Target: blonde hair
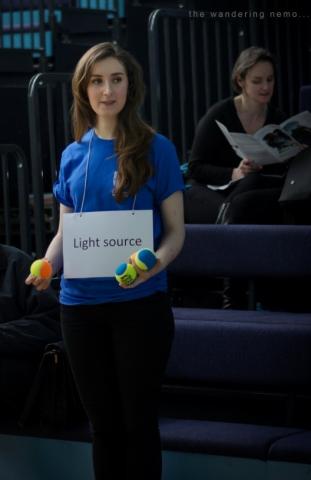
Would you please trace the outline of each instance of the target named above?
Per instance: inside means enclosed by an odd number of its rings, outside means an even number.
[[[80,141],[85,133],[96,124],[96,115],[89,102],[87,89],[94,65],[99,61],[111,57],[117,59],[125,68],[128,79],[128,90],[126,103],[123,109],[119,114],[116,132],[116,152],[118,159],[118,176],[115,191],[116,201],[121,202],[126,195],[134,196],[137,192],[146,182],[153,172],[148,156],[154,131],[148,124],[143,121],[139,114],[139,109],[144,101],[145,89],[141,67],[131,54],[115,44],[108,42],[104,42],[91,47],[80,59],[74,71],[72,82],[73,101],[72,110],[72,126],[75,140]]]

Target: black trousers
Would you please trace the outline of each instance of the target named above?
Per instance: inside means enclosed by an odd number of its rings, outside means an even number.
[[[214,224],[217,218],[219,210],[227,195],[222,191],[214,191],[201,184],[192,181],[191,187],[185,190],[184,199],[185,223],[190,224]]]
[[[251,173],[224,191],[214,191],[203,185],[194,183],[185,193],[185,219],[186,223],[203,223],[201,224],[215,223],[221,206],[225,202],[230,202],[230,206],[227,212],[227,223],[238,224],[277,224],[284,223],[283,212],[278,202],[284,180],[284,178],[275,176],[266,176],[259,173]]]
[[[93,459],[96,480],[161,480],[161,449],[158,422],[158,407],[161,384],[172,342],[174,330],[173,316],[167,295],[163,292],[134,301],[96,305],[62,306],[61,311],[62,326],[65,345],[82,402],[91,423],[93,432]]]
[[[227,212],[227,223],[232,224],[280,224],[284,223],[283,212],[278,200],[280,196],[284,181],[283,177],[263,175],[259,173],[251,173],[237,183],[231,193],[226,197],[225,202],[231,203]]]

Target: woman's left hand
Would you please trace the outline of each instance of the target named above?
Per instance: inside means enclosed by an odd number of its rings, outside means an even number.
[[[133,261],[131,257],[130,257],[127,263],[131,263],[135,269],[137,273],[137,276],[134,282],[128,285],[120,283],[120,287],[127,289],[130,288],[134,288],[141,284],[142,283],[148,280],[153,276],[161,270],[159,269],[160,263],[159,258],[153,268],[148,271],[144,271],[138,268],[136,264]]]
[[[143,271],[138,268],[137,265],[133,265],[139,275],[131,285],[122,285],[122,288],[134,288],[146,281],[166,268],[169,263],[176,257],[182,248],[185,236],[183,201],[183,195],[181,191],[176,191],[168,197],[163,200],[161,204],[161,211],[164,229],[164,234],[160,244],[155,253],[157,261],[153,268],[148,271]],[[128,261],[133,264],[132,258]]]

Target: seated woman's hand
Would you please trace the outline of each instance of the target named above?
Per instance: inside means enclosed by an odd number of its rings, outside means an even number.
[[[232,180],[234,181],[243,178],[250,173],[259,172],[262,168],[262,166],[258,165],[250,160],[245,158],[243,159],[242,159],[238,167],[233,169],[232,176]]]

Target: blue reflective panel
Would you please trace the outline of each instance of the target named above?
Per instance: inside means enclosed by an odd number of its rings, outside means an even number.
[[[25,33],[24,36],[24,48],[31,49],[32,47],[32,43],[31,34],[29,33]]]
[[[21,48],[21,35],[19,34],[14,34],[13,37],[13,48]]]
[[[52,36],[52,32],[50,31],[46,31],[45,34],[45,46],[46,56],[52,56],[52,43],[53,45]]]
[[[12,43],[12,39],[11,35],[6,34],[4,35],[3,36],[3,47],[6,48],[11,48],[12,46],[11,41]]]

